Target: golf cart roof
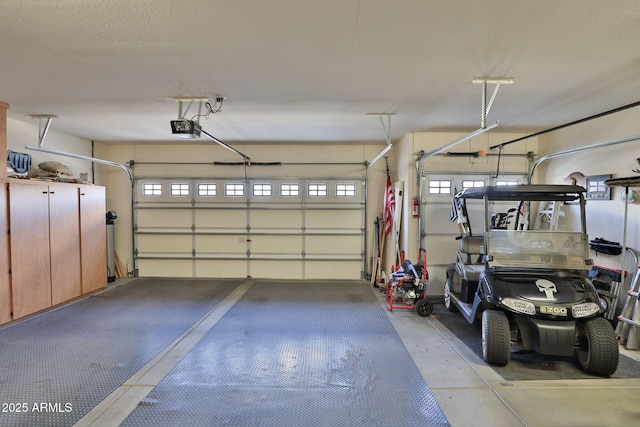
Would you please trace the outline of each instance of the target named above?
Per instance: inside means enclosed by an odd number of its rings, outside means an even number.
[[[586,191],[583,187],[575,185],[556,185],[534,184],[532,185],[509,185],[477,187],[473,188],[467,188],[455,195],[456,198],[465,199],[482,199],[486,197],[489,200],[520,201],[524,200],[531,201],[572,201],[580,198],[580,194]]]

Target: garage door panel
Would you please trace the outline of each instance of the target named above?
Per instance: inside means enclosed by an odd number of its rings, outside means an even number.
[[[192,237],[189,235],[166,235],[150,234],[152,235],[141,234],[138,238],[138,249],[141,254],[162,253],[190,253],[192,249]]]
[[[137,223],[140,228],[153,228],[176,229],[180,228],[189,229],[193,223],[191,210],[187,209],[171,209],[163,210],[157,209],[153,210],[149,209],[140,209],[137,214]]]
[[[330,262],[324,261],[307,261],[305,264],[305,277],[309,279],[329,279],[348,280],[361,279],[361,274],[362,264],[358,261],[334,261]]]
[[[246,253],[247,249],[246,234],[231,234],[227,235],[197,235],[195,241],[195,250],[197,255],[230,254],[242,255]]]
[[[302,266],[299,261],[291,261],[281,260],[275,261],[271,260],[267,261],[251,260],[250,267],[251,276],[255,277],[279,279],[303,279]]]
[[[261,235],[259,236],[252,237],[250,247],[252,255],[265,254],[282,254],[285,256],[293,256],[300,257],[303,247],[302,236],[278,235],[269,236]]]
[[[208,277],[229,278],[243,278],[247,277],[247,263],[245,259],[232,260],[228,259],[222,260],[195,260],[195,273],[194,277],[204,278]]]
[[[325,254],[347,254],[360,257],[362,242],[361,243],[362,236],[337,236],[339,235],[323,236],[313,235],[306,237],[306,254],[308,255],[316,253]]]
[[[302,227],[302,211],[280,210],[274,210],[262,211],[258,210],[253,212],[252,210],[250,220],[252,230],[271,229],[295,229],[300,230]]]
[[[437,265],[447,265],[450,263],[455,262],[460,240],[455,240],[455,236],[439,235],[431,235],[424,245],[427,252],[428,264],[432,266]],[[419,260],[413,258],[417,257],[417,254],[412,254],[406,257],[413,262],[419,262]]]
[[[319,210],[307,211],[305,217],[305,225],[307,229],[356,229],[361,228],[362,219],[359,210],[344,209],[346,210]]]
[[[238,230],[246,229],[247,219],[246,209],[199,209],[195,211],[195,221],[196,229],[240,229]]]
[[[143,259],[139,266],[139,276],[144,277],[192,277],[192,260],[186,259],[187,260],[155,259]]]

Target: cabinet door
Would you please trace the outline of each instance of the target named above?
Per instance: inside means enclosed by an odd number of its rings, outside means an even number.
[[[8,219],[6,183],[0,179],[0,268],[0,324],[6,323],[12,320],[11,313],[11,301],[8,250],[8,233],[7,235],[8,226],[7,217]]]
[[[100,186],[80,185],[80,192],[81,257],[82,279],[82,294],[92,292],[105,286],[107,282],[106,228],[106,221],[105,217],[106,209],[105,188]]]
[[[51,271],[51,303],[55,305],[77,297],[81,295],[80,243],[79,206],[79,191],[77,186],[68,184],[62,184],[49,186],[49,228]]]
[[[9,203],[11,279],[13,308],[13,317],[16,319],[50,307],[51,303],[49,231],[49,204],[48,185],[44,184],[24,185],[11,185],[9,189]]]

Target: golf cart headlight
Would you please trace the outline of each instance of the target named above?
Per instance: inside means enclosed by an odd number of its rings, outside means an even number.
[[[572,306],[572,314],[574,318],[579,318],[589,316],[598,313],[601,309],[598,304],[591,302],[579,304]]]
[[[511,298],[503,298],[501,303],[512,310],[521,313],[531,315],[535,315],[536,311],[533,303]]]

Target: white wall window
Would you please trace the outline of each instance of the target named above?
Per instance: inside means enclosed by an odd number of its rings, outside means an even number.
[[[225,196],[231,197],[235,197],[244,196],[244,184],[227,183],[226,185],[225,183]]]
[[[270,184],[253,184],[252,189],[252,195],[257,197],[264,196],[271,196],[272,194],[272,185]]]
[[[452,194],[452,184],[450,180],[429,180],[429,194]]]
[[[197,186],[197,195],[201,197],[213,197],[217,196],[217,185],[213,183],[199,183]]]
[[[337,184],[336,187],[336,196],[339,197],[355,197],[356,195],[356,188],[355,184]]]
[[[468,188],[472,188],[482,187],[486,186],[484,180],[463,180],[462,183],[462,187],[463,189]]]
[[[143,183],[142,188],[142,196],[149,197],[157,197],[162,195],[162,184],[158,183]]]
[[[295,183],[284,183],[280,184],[280,196],[285,197],[299,197],[300,195],[300,185]]]
[[[515,185],[519,184],[518,183],[517,181],[513,180],[497,180],[495,183],[496,186]]]
[[[327,197],[328,195],[328,188],[327,184],[308,184],[307,195],[311,197]]]
[[[171,183],[170,186],[170,195],[173,196],[189,196],[190,192],[190,185],[185,183]]]

